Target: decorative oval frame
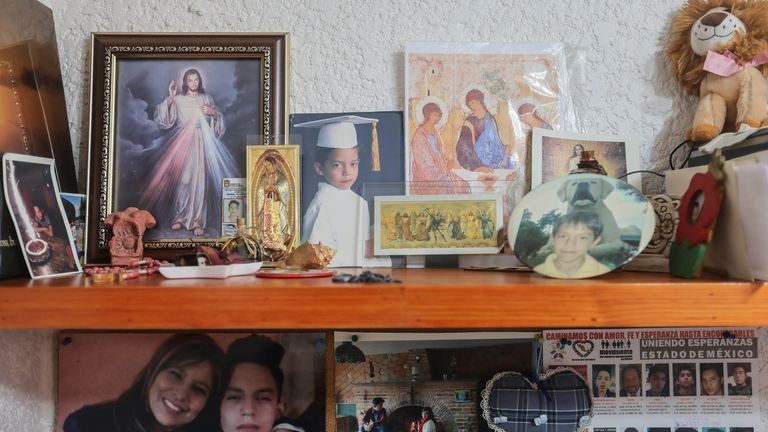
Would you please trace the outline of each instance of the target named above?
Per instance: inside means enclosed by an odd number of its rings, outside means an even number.
[[[520,260],[540,274],[551,277],[565,279],[576,279],[592,277],[607,273],[625,264],[642,252],[652,239],[655,226],[655,215],[652,204],[642,193],[624,181],[597,174],[572,174],[543,184],[526,195],[512,212],[508,225],[509,243]],[[588,255],[577,271],[569,272],[560,263],[554,253],[553,235],[552,230],[560,219],[566,216],[570,224],[585,224],[589,226],[597,243],[588,249]],[[570,215],[578,212],[588,212],[594,215]],[[574,254],[570,249],[563,253]]]

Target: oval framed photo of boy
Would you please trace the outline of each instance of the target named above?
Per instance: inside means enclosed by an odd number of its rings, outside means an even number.
[[[508,230],[509,242],[518,258],[538,273],[552,278],[571,279],[589,278],[607,273],[627,263],[640,254],[650,241],[654,232],[655,218],[651,203],[642,193],[624,181],[598,174],[572,174],[543,184],[529,193],[514,210],[510,218]]]

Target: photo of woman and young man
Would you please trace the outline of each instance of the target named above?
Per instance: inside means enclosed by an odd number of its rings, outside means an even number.
[[[174,334],[60,334],[58,408],[57,430],[68,432],[140,432],[163,431],[194,432],[289,431],[298,432],[322,430],[325,424],[325,338],[323,333],[268,334],[208,334],[191,332]]]

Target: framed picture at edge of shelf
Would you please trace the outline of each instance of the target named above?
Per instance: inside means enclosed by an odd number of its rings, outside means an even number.
[[[0,15],[0,27],[4,30],[0,55],[0,110],[4,115],[4,125],[0,133],[0,153],[17,153],[29,156],[54,158],[60,184],[59,189],[66,192],[78,192],[71,141],[58,55],[57,44],[52,11],[40,2],[32,0],[7,0],[3,6],[14,13]],[[0,199],[0,279],[26,275],[25,267],[16,232],[4,199]]]
[[[308,431],[326,431],[326,370],[327,346],[325,333],[208,333],[190,332],[168,333],[125,333],[61,332],[58,338],[58,382],[56,430],[116,430],[118,425],[130,422],[147,427],[146,422],[188,427],[192,430],[236,430],[242,415],[234,400],[257,389],[270,395],[269,403],[259,405],[263,413],[253,418],[263,430],[269,431],[278,420]],[[169,402],[189,409],[186,416],[170,415],[163,402],[155,403],[158,394]],[[180,375],[192,382],[192,390],[185,399],[181,397],[174,378]],[[218,394],[218,387],[226,389],[222,401]],[[219,382],[226,375],[230,376],[227,383]],[[231,373],[213,373],[227,371],[231,367]],[[280,373],[284,377],[280,386]]]

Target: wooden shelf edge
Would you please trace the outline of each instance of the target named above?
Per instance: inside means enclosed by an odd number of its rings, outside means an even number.
[[[96,285],[82,277],[30,281],[22,280],[0,282],[0,329],[83,329],[164,330],[195,329],[226,330],[257,329],[286,330],[482,330],[568,328],[720,326],[763,326],[768,322],[768,285],[712,279],[689,281],[672,279],[668,276],[627,273],[586,281],[560,281],[519,274],[420,269],[416,270],[392,270],[392,276],[403,281],[398,284],[334,284],[328,279],[308,280],[262,280],[254,278],[235,278],[222,281],[172,281],[157,277],[135,280],[118,285]]]

